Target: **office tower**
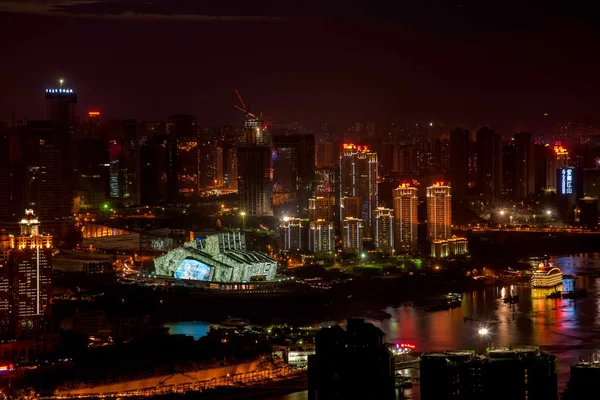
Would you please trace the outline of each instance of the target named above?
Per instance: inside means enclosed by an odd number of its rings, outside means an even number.
[[[309,242],[309,220],[293,217],[285,217],[280,220],[279,233],[279,247],[280,251],[308,251],[310,247]]]
[[[245,122],[245,136],[246,140],[244,146],[238,148],[237,156],[238,166],[238,191],[240,195],[240,210],[251,216],[273,216],[273,209],[272,160],[270,135],[261,118],[247,112]]]
[[[337,147],[334,142],[329,140],[325,141],[320,141],[316,143],[316,168],[334,168],[337,164],[336,160],[338,159],[337,152]]]
[[[200,170],[202,179],[201,180],[201,188],[218,187],[223,187],[223,150],[216,140],[213,140],[208,143],[203,143],[200,149],[201,165]]]
[[[346,331],[339,325],[322,329],[317,333],[315,341],[315,354],[308,357],[308,398],[312,400],[321,399],[371,399],[386,400],[395,398],[395,363],[393,355],[389,352],[384,341],[385,335],[381,330],[370,323],[365,323],[363,319],[347,319]]]
[[[309,199],[309,217],[311,221],[322,220],[329,222],[333,221],[334,198],[330,196],[317,196],[317,197]]]
[[[237,148],[230,148],[227,153],[227,187],[234,190],[238,190],[238,165],[237,152]]]
[[[441,239],[447,239],[451,238],[451,226],[452,222],[451,209],[451,187],[442,183],[435,183],[434,185],[427,188],[427,215],[428,237],[430,240]]]
[[[273,178],[274,184],[274,191],[279,193],[290,194],[291,202],[296,202],[298,211],[306,210],[308,206],[308,200],[312,192],[312,187],[315,175],[315,142],[314,135],[304,134],[273,134],[272,139]]]
[[[408,184],[402,184],[394,190],[394,245],[397,253],[404,254],[411,254],[417,252],[418,238],[418,199],[417,188],[412,187]]]
[[[348,217],[343,220],[342,228],[343,242],[343,253],[356,254],[362,251],[363,231],[363,221],[360,219],[352,217]]]
[[[546,173],[547,189],[557,189],[556,171],[560,168],[564,168],[569,166],[569,153],[567,149],[563,147],[561,142],[557,141],[551,150],[548,159],[548,165],[546,169]]]
[[[360,200],[360,219],[364,221],[365,236],[368,238],[373,238],[374,232],[374,226],[375,210],[378,205],[378,189],[377,185],[378,173],[378,161],[377,154],[369,150],[368,146],[359,146],[347,143],[342,145],[342,153],[340,157],[340,197],[343,205],[345,208],[344,198],[351,197],[358,197]],[[341,218],[345,219],[347,215],[342,212]]]
[[[26,210],[26,214],[20,223],[20,235],[11,238],[11,249],[9,257],[11,304],[11,330],[14,338],[30,338],[48,331],[49,327],[51,311],[52,277],[52,236],[40,235],[39,222],[32,210]]]
[[[516,152],[514,143],[514,139],[503,147],[502,163],[503,165],[503,199],[505,200],[514,201],[516,193]]]
[[[482,127],[477,132],[476,144],[477,148],[477,178],[476,185],[478,193],[483,196],[483,200],[487,203],[497,203],[501,201],[503,189],[502,184],[503,173],[502,166],[502,145],[501,136],[488,127]]]
[[[78,150],[76,154],[76,162],[78,181],[77,189],[80,195],[76,198],[75,211],[101,207],[108,195],[110,170],[110,163],[108,142],[103,139],[86,137],[77,139],[76,146]]]
[[[450,180],[452,187],[452,195],[458,201],[464,200],[467,195],[468,184],[469,180],[469,129],[457,127],[450,132]]]
[[[172,163],[172,176],[168,177],[169,193],[170,201],[178,199],[186,201],[198,195],[200,173],[199,172],[199,165],[200,161],[198,143],[198,130],[196,117],[191,115],[173,115],[167,124],[166,128],[169,142],[168,146]]]
[[[60,172],[65,190],[71,199],[69,205],[72,205],[72,191],[75,184],[76,177],[74,173],[74,143],[76,127],[76,113],[77,95],[73,89],[63,87],[64,81],[60,80],[60,87],[47,89],[45,90],[45,94],[47,114],[47,120],[50,121],[54,129],[54,133],[52,138],[53,144],[59,151],[60,159]]]
[[[379,207],[376,210],[376,228],[375,243],[377,250],[385,254],[392,254],[394,247],[394,236],[393,232],[394,226],[393,210],[389,208]]]
[[[166,123],[162,121],[142,121],[139,125],[139,139],[140,145],[142,145],[154,142],[155,138],[157,137],[166,135]]]
[[[535,191],[535,170],[534,147],[534,143],[532,134],[528,132],[523,132],[514,134],[515,156],[516,160],[515,167],[515,201],[522,201],[533,198]]]
[[[309,241],[310,251],[315,252],[315,258],[329,258],[333,257],[335,249],[335,234],[333,222],[330,222],[323,220],[310,221]]]

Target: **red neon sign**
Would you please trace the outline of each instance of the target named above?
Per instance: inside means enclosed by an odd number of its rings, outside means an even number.
[[[89,111],[88,114],[89,117],[98,117],[100,116],[100,112],[98,111]]]

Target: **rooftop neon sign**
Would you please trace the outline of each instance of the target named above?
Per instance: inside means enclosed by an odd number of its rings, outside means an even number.
[[[62,93],[67,94],[74,93],[73,89],[66,89],[61,88],[57,89],[45,89],[45,93]]]

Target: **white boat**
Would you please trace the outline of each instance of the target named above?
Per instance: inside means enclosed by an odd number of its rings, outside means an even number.
[[[553,288],[562,284],[563,275],[561,269],[550,264],[544,264],[544,262],[540,262],[537,269],[534,272],[531,279],[531,284],[533,288]]]

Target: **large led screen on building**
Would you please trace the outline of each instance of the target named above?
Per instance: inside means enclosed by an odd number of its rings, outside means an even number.
[[[574,168],[562,168],[558,170],[558,188],[559,194],[564,195],[572,195],[573,193],[574,181],[573,183],[574,173]]]
[[[182,262],[174,272],[174,277],[178,279],[198,280],[205,281],[209,280],[210,274],[210,266],[193,259],[186,259],[182,261]]]

